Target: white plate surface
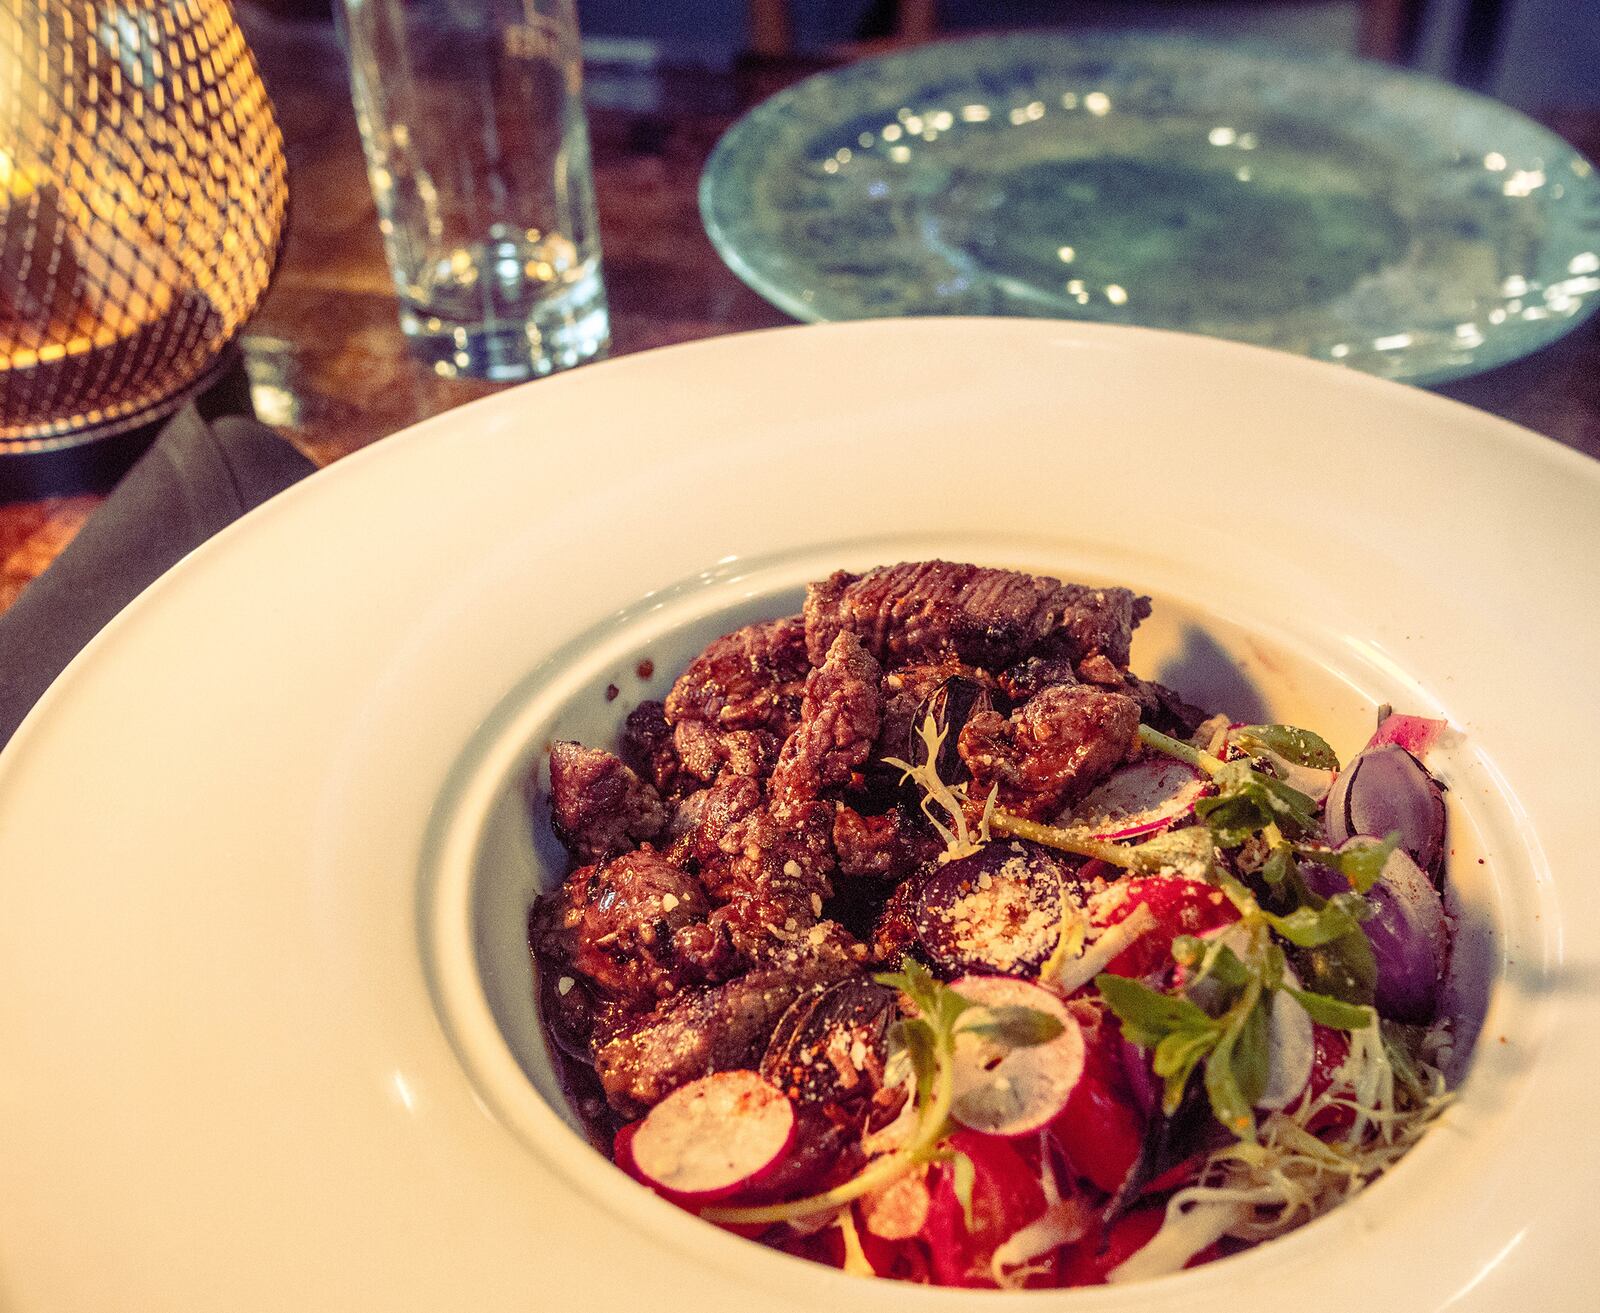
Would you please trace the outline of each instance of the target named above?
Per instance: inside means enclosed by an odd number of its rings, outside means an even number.
[[[1458,734],[1446,755],[1468,966],[1488,1004],[1458,1104],[1389,1179],[1311,1227],[1246,1255],[1139,1288],[994,1296],[1016,1306],[1203,1311],[1585,1307],[1600,1277],[1592,1220],[1600,979],[1588,758],[1600,738],[1594,562],[1600,559],[1600,465],[1454,403],[1322,365],[1195,338],[1035,321],[951,320],[790,329],[645,354],[507,392],[436,419],[317,475],[222,534],[150,590],[77,659],[0,758],[0,1306],[18,1313],[195,1310],[858,1309],[971,1309],[974,1295],[862,1283],[724,1235],[664,1205],[600,1162],[550,1104],[519,939],[526,896],[549,872],[514,793],[550,731],[600,735],[718,627],[784,606],[818,572],[933,552],[1128,583],[1156,595],[1158,618],[1135,642],[1135,668],[1180,673],[1330,726],[1348,753],[1375,701],[1448,717]]]

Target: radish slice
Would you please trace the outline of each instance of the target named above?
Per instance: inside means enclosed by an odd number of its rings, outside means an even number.
[[[1201,773],[1187,763],[1170,758],[1150,756],[1118,771],[1087,794],[1070,813],[1072,824],[1086,828],[1098,839],[1121,840],[1159,831],[1192,814],[1195,802],[1206,792],[1207,784]]]
[[[1259,1109],[1270,1111],[1283,1110],[1298,1100],[1308,1085],[1312,1074],[1315,1046],[1312,1020],[1304,1007],[1290,995],[1280,990],[1273,993],[1268,1022],[1269,1075],[1266,1089],[1256,1104]]]
[[[982,1035],[958,1029],[955,1050],[953,1115],[956,1121],[978,1132],[1005,1137],[1021,1136],[1040,1129],[1061,1114],[1082,1074],[1086,1053],[1080,1025],[1059,997],[1036,984],[1008,977],[965,976],[950,987],[980,1007],[1023,1007],[1048,1014],[1061,1023],[1061,1034],[1043,1044],[1015,1049]]]
[[[630,1148],[634,1167],[646,1182],[680,1200],[707,1204],[756,1183],[778,1166],[795,1140],[796,1122],[792,1103],[781,1091],[753,1071],[737,1070],[711,1074],[680,1088],[652,1109],[633,1136]]]
[[[1443,720],[1407,715],[1392,714],[1383,720],[1367,744],[1368,749],[1391,743],[1404,749],[1420,759],[1440,740],[1448,724]]]
[[[1268,1052],[1268,1077],[1266,1087],[1255,1106],[1260,1110],[1275,1111],[1287,1108],[1299,1099],[1309,1083],[1314,1065],[1315,1039],[1312,1020],[1302,1005],[1290,995],[1280,990],[1273,993],[1269,1005],[1267,1034]],[[1204,932],[1201,937],[1209,941],[1218,940],[1237,953],[1245,952],[1247,933],[1240,922],[1217,930]],[[1301,983],[1293,970],[1285,968],[1286,984],[1299,988]]]

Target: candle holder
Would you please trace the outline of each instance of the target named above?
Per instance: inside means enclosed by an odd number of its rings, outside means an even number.
[[[265,294],[278,254],[288,198],[283,143],[264,86],[227,0],[0,0],[0,458],[72,449],[160,419],[206,383]]]

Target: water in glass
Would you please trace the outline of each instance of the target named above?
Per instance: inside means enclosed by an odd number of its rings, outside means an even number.
[[[438,372],[510,380],[548,373],[603,354],[610,340],[586,128],[580,93],[581,63],[573,0],[343,0],[343,18],[357,113],[387,256],[401,304],[400,321],[413,346]]]

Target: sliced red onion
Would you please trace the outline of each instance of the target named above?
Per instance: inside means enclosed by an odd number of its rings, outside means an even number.
[[[1434,885],[1403,849],[1397,849],[1388,859],[1378,881],[1366,895],[1374,914],[1361,925],[1373,949],[1377,970],[1374,1004],[1381,1015],[1401,1022],[1426,1023],[1434,1017],[1449,944],[1448,928],[1441,899]],[[1344,877],[1330,868],[1309,865],[1303,869],[1308,885],[1324,897],[1350,888]],[[1371,843],[1370,836],[1358,836]]]
[[[1444,852],[1445,813],[1441,788],[1416,758],[1397,744],[1386,743],[1359,753],[1338,777],[1326,801],[1325,826],[1330,843],[1337,846],[1358,835],[1384,836],[1399,831],[1401,847],[1428,873],[1436,874]]]

